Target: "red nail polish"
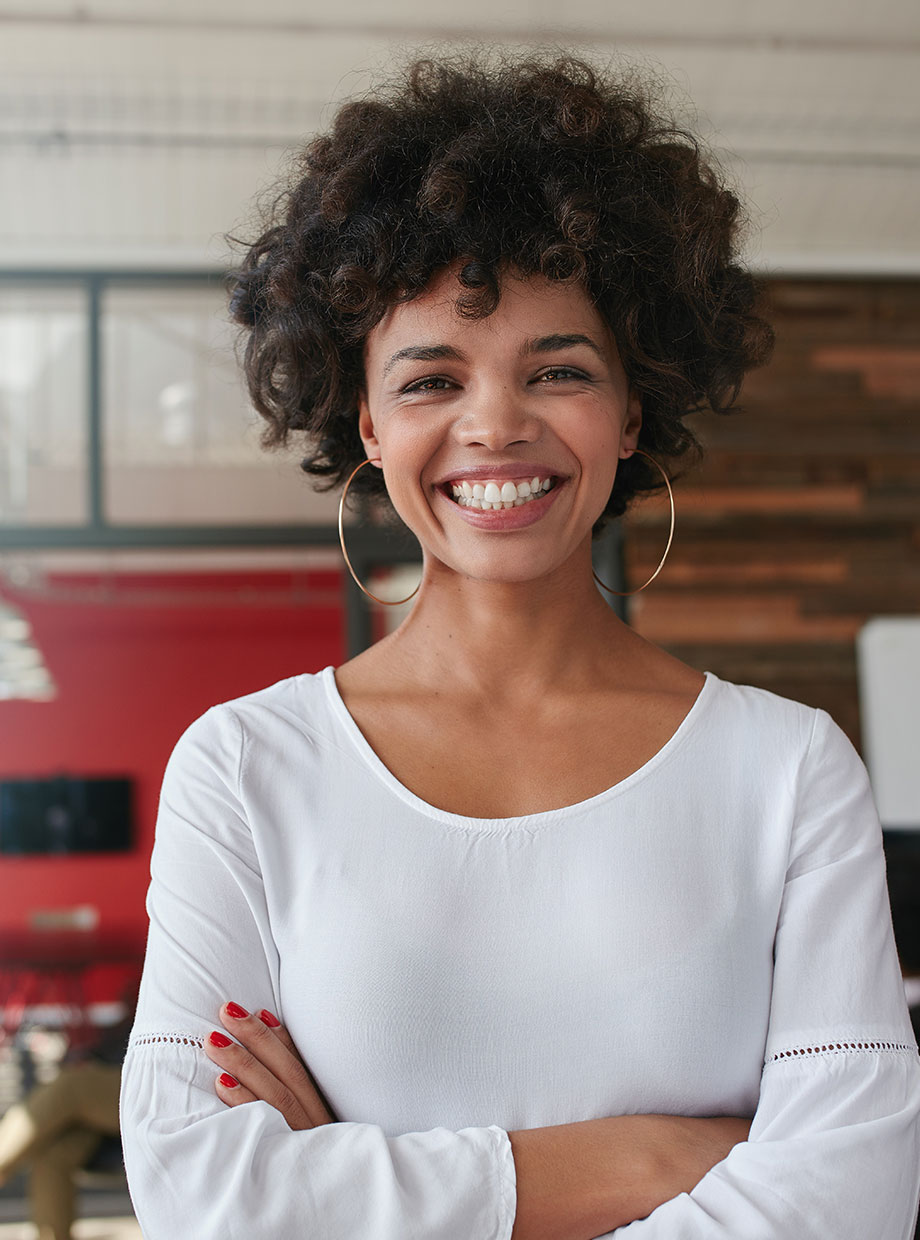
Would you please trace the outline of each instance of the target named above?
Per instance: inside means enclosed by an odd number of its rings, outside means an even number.
[[[220,1032],[214,1031],[209,1036],[209,1042],[214,1046],[220,1048],[225,1048],[232,1045],[232,1040]]]
[[[226,1007],[227,1012],[232,1018],[241,1019],[247,1017],[249,1014],[247,1010],[235,1002],[227,1002]]]
[[[259,1019],[267,1026],[271,1028],[275,1028],[279,1027],[281,1022],[270,1012],[266,1009],[262,1009],[259,1014]]]
[[[228,1073],[222,1073],[218,1079],[221,1085],[230,1089],[238,1087],[239,1083],[235,1078]]]

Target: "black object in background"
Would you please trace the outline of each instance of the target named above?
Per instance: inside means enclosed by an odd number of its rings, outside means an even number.
[[[129,778],[90,778],[57,777],[44,779],[8,779],[0,781],[0,855],[40,854],[61,855],[87,853],[129,851],[133,842],[132,787]]]
[[[895,936],[903,972],[915,976],[920,975],[920,830],[885,829],[883,833],[889,892]]]

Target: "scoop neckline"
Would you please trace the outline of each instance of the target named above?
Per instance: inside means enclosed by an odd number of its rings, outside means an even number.
[[[389,790],[418,812],[447,825],[464,828],[498,830],[515,826],[539,827],[587,813],[624,794],[650,775],[682,746],[695,727],[719,684],[719,677],[708,671],[704,672],[704,682],[688,711],[667,741],[637,769],[616,783],[589,798],[567,805],[534,813],[498,818],[481,818],[453,813],[432,805],[406,787],[383,762],[369,743],[345,704],[335,679],[335,666],[327,665],[319,674],[333,712],[368,768]]]

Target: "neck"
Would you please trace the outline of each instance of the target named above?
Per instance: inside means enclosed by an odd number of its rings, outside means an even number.
[[[571,690],[597,685],[600,670],[621,664],[627,648],[642,641],[619,620],[601,596],[591,574],[589,544],[582,553],[546,577],[521,583],[491,582],[463,577],[437,562],[426,563],[422,585],[412,612],[398,630],[375,648],[402,683],[443,692],[447,682],[459,694],[526,702],[531,695],[545,693],[548,688]]]

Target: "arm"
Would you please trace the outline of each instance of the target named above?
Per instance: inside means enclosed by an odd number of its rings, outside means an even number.
[[[512,1240],[589,1240],[603,1231],[645,1216],[669,1198],[689,1189],[738,1142],[747,1139],[749,1121],[735,1118],[697,1119],[660,1115],[633,1115],[510,1132],[516,1171],[517,1199]],[[336,1122],[286,1031],[271,1013],[250,1014],[233,1002],[221,1008],[221,1021],[236,1041],[220,1034],[205,1040],[205,1053],[220,1072],[215,1083],[218,1095],[231,1108],[262,1099],[280,1112],[291,1130],[298,1131]]]
[[[222,1003],[231,997],[253,1009],[279,1009],[279,969],[257,856],[237,785],[240,733],[232,713],[215,711],[192,727],[177,747],[164,781],[148,904],[151,921],[148,953],[134,1033],[123,1076],[122,1123],[127,1169],[136,1210],[148,1240],[274,1235],[285,1239],[321,1230],[324,1240],[468,1240],[472,1237],[523,1240],[583,1240],[651,1208],[697,1180],[739,1138],[718,1129],[719,1121],[674,1121],[624,1117],[507,1134],[497,1127],[387,1135],[375,1124],[329,1122],[306,1106],[306,1119],[283,1114],[284,1103],[259,1092],[235,1058],[240,1048],[204,1049]],[[700,1126],[691,1159],[666,1155],[663,1123]],[[253,1088],[244,1107],[214,1085],[221,1068],[238,1073]],[[227,1030],[245,1044],[242,1024],[226,1021]]]
[[[517,1173],[517,1208],[512,1240],[586,1240],[644,1217],[666,1201],[690,1189],[739,1142],[746,1140],[749,1122],[738,1118],[697,1119],[663,1115],[635,1115],[608,1118],[509,1133]]]
[[[625,1240],[736,1240],[828,1240],[907,1240],[912,1237],[920,1182],[920,1064],[909,1021],[892,937],[880,833],[864,770],[844,735],[819,711],[810,748],[801,768],[785,889],[776,933],[772,1008],[760,1098],[748,1141],[738,1145],[690,1191],[666,1202],[649,1216],[615,1232]]]
[[[223,1001],[232,996],[256,1012],[263,1006],[279,1012],[279,969],[258,858],[239,792],[240,731],[233,713],[217,709],[193,726],[177,746],[164,780],[148,900],[150,935],[134,1033],[122,1076],[122,1132],[131,1194],[146,1240],[174,1240],[178,1235],[210,1240],[271,1236],[286,1240],[321,1234],[325,1240],[464,1240],[509,1240],[514,1217],[514,1167],[507,1134],[495,1126],[389,1135],[372,1123],[341,1122],[292,1133],[280,1112],[264,1101],[227,1108],[214,1091],[215,1068],[201,1051]]]

